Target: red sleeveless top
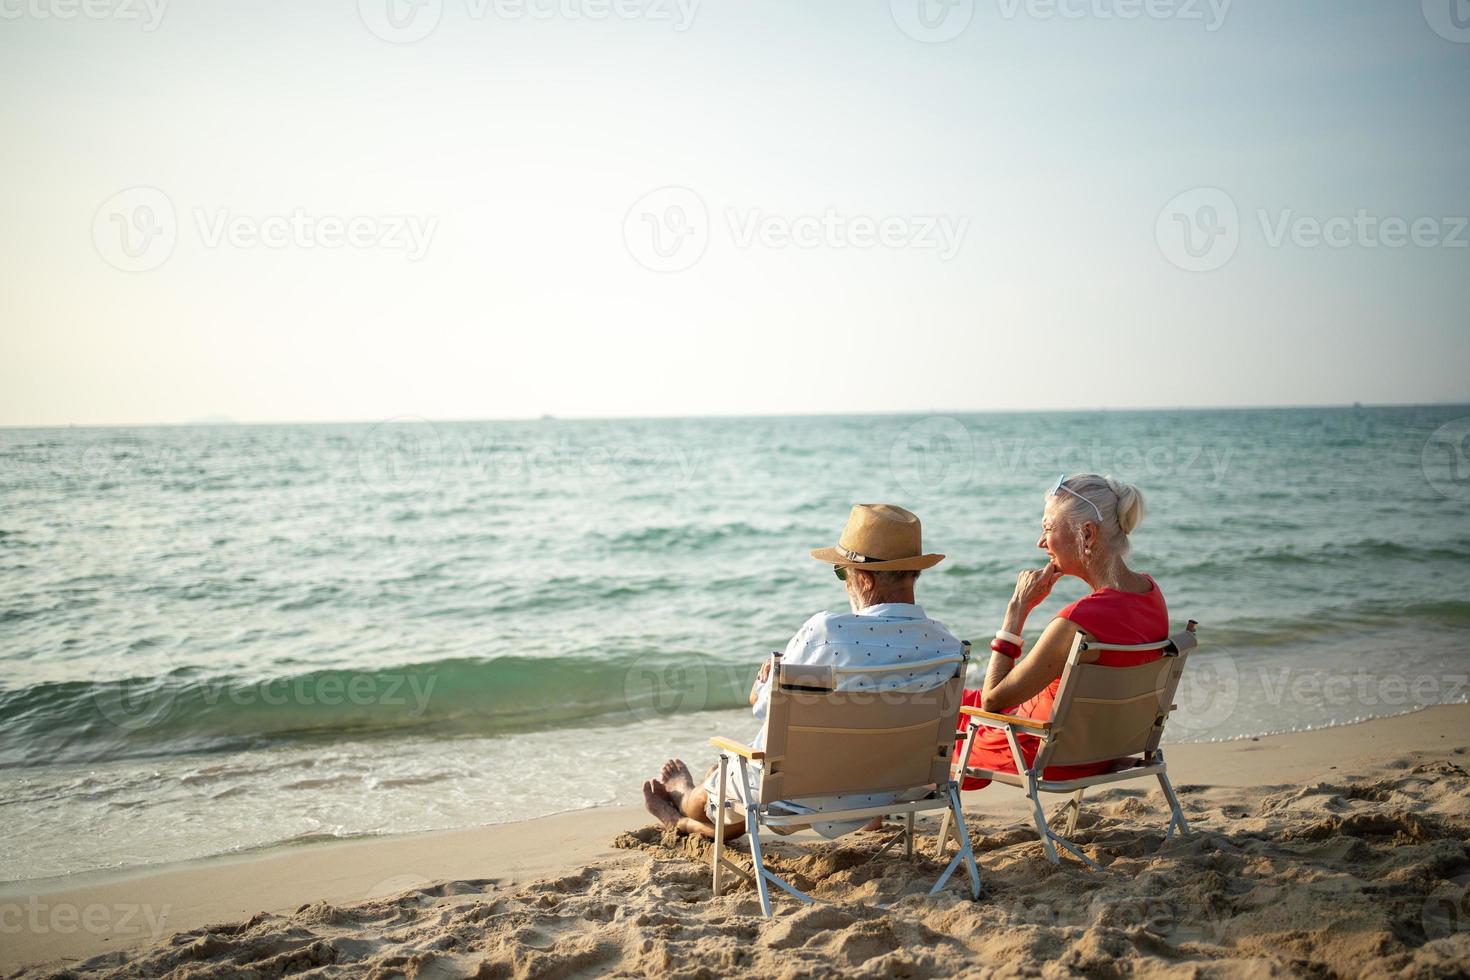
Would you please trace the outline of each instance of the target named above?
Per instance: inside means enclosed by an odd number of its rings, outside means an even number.
[[[1167,608],[1160,589],[1152,578],[1144,575],[1152,587],[1148,593],[1137,594],[1111,589],[1101,589],[1066,606],[1057,615],[1072,622],[1099,642],[1107,644],[1134,645],[1156,642],[1167,637],[1169,628]],[[976,735],[968,766],[995,771],[1016,772],[1014,759],[1004,732],[994,728],[981,728]],[[1060,675],[1030,700],[1003,713],[1044,720],[1049,720],[1061,679]],[[1096,663],[1104,666],[1133,667],[1162,657],[1162,651],[1109,651],[1099,651]],[[1113,763],[1105,762],[1083,766],[1052,766],[1043,774],[1046,779],[1062,780],[1109,771]],[[1034,760],[1040,744],[1040,737],[1028,734],[1018,734],[1017,742],[1028,765]],[[963,703],[980,707],[981,689],[964,691]],[[965,779],[963,789],[978,789],[988,784],[988,779]],[[962,714],[959,729],[964,730],[967,720]],[[964,747],[961,742],[956,749],[957,755]]]

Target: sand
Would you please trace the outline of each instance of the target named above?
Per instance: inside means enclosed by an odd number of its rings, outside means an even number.
[[[1158,789],[1142,781],[1091,794],[1074,837],[1104,870],[1092,872],[1071,858],[1049,865],[1028,824],[1019,791],[999,786],[966,795],[966,811],[987,891],[971,902],[960,875],[939,897],[924,895],[941,865],[931,860],[937,821],[921,822],[920,853],[912,863],[893,851],[871,861],[885,834],[863,832],[830,843],[804,834],[772,845],[772,865],[826,902],[808,908],[778,897],[776,919],[764,920],[750,885],[712,899],[706,846],[661,832],[645,814],[627,809],[590,811],[505,826],[280,851],[247,859],[202,862],[131,877],[12,885],[0,891],[0,969],[26,976],[256,976],[565,977],[585,975],[930,977],[963,975],[1216,976],[1470,976],[1470,706],[1459,705],[1329,730],[1170,750],[1170,765],[1194,834],[1165,844],[1166,810]]]

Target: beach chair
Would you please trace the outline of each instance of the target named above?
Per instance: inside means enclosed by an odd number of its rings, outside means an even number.
[[[1102,869],[1071,841],[1086,788],[1155,776],[1172,811],[1166,841],[1172,838],[1176,828],[1184,835],[1190,831],[1167,772],[1161,738],[1189,652],[1197,645],[1193,619],[1181,633],[1160,642],[1138,645],[1101,644],[1079,631],[1064,668],[1049,721],[986,712],[966,705],[961,710],[970,720],[957,769],[963,768],[963,777],[983,778],[1024,789],[1032,805],[1034,822],[1050,862],[1060,863],[1055,845],[1060,845],[1097,871]],[[967,766],[975,736],[982,726],[1005,731],[1017,769],[1015,774]],[[1094,662],[1099,651],[1157,651],[1165,653],[1159,660],[1132,667],[1101,666]],[[1059,781],[1047,780],[1043,774],[1048,767],[1085,765],[1119,759],[1115,769],[1096,775]],[[1039,798],[1042,793],[1074,793],[1061,814],[1067,821],[1060,835],[1048,824]],[[1041,737],[1041,743],[1032,766],[1027,766],[1016,737],[1024,733]],[[936,857],[941,857],[948,843],[949,824],[947,816],[941,829]]]
[[[728,738],[712,738],[711,745],[720,750],[715,841],[712,860],[713,893],[720,895],[724,870],[754,882],[764,916],[773,915],[768,884],[778,885],[807,905],[815,900],[764,866],[761,829],[786,834],[815,823],[868,819],[889,814],[903,814],[905,827],[873,856],[877,858],[902,839],[906,857],[912,859],[915,813],[944,810],[960,829],[961,848],[940,875],[930,894],[938,893],[962,862],[970,876],[972,898],[980,895],[980,875],[963,824],[958,787],[950,772],[970,644],[966,642],[960,654],[892,667],[840,671],[830,666],[786,665],[774,654],[765,747],[762,751]],[[881,670],[938,667],[952,660],[955,674],[941,686],[917,693],[837,690],[838,673],[874,674]],[[909,799],[866,808],[796,812],[783,804],[806,798],[893,792]],[[728,809],[743,810],[753,864],[750,872],[728,858],[722,841]],[[741,801],[726,799],[731,777],[739,780]]]

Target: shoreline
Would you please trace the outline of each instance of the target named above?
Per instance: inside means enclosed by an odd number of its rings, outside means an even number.
[[[477,827],[269,847],[264,850],[54,878],[21,880],[0,885],[0,929],[7,935],[0,945],[0,974],[45,963],[58,969],[95,955],[159,944],[173,934],[265,913],[287,914],[313,904],[350,905],[445,881],[473,881],[500,891],[591,865],[607,870],[644,859],[638,852],[613,847],[618,833],[649,827],[653,822],[640,806],[616,806],[567,811],[547,817]],[[1391,771],[1409,753],[1464,762],[1470,749],[1470,705],[1456,703],[1332,727],[1219,742],[1180,743],[1166,746],[1170,770],[1182,792],[1247,790],[1304,785],[1335,770]],[[996,787],[964,795],[967,817],[984,826],[1027,821],[1026,799],[1017,790]]]
[[[11,895],[69,890],[172,871],[212,865],[246,862],[278,854],[298,853],[304,849],[362,843],[404,840],[442,834],[467,833],[498,827],[512,827],[574,814],[625,810],[642,814],[642,807],[629,796],[628,803],[613,802],[457,826],[364,832],[341,835],[322,835],[306,839],[288,839],[250,845],[245,848],[114,867],[95,867],[42,876],[0,880],[0,901]],[[1166,743],[1165,749],[1172,753],[1190,751],[1200,746],[1216,746],[1332,730],[1406,717],[1433,710],[1470,704],[1470,694],[1462,700],[1400,709],[1388,714],[1367,715],[1324,723],[1274,728],[1253,733],[1203,739],[1189,734],[1178,742]],[[742,709],[715,709],[715,714],[739,714],[741,724],[747,720]],[[690,743],[704,747],[704,738],[694,738]],[[86,764],[76,763],[77,768],[86,769]],[[677,716],[697,719],[701,715]]]

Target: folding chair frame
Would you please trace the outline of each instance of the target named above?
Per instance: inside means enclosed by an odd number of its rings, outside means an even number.
[[[1054,864],[1061,863],[1055,845],[1059,845],[1096,871],[1102,868],[1068,839],[1074,832],[1086,788],[1155,775],[1172,812],[1164,841],[1171,840],[1177,828],[1182,836],[1191,832],[1168,774],[1163,751],[1158,745],[1167,716],[1176,706],[1171,703],[1158,719],[1150,746],[1130,766],[1101,774],[1060,781],[1046,780],[1043,775],[1054,733],[1053,724],[1029,718],[994,713],[963,706],[960,713],[970,719],[961,755],[956,765],[961,781],[968,777],[987,779],[1024,789],[1032,807],[1033,820],[1048,859]],[[967,766],[976,735],[981,727],[1004,730],[1016,768],[1015,774]],[[1157,643],[1125,646],[1090,642],[1085,634],[1078,634],[1069,657],[1068,666],[1078,663],[1087,650],[1162,650],[1165,657],[1185,657],[1195,645],[1194,634],[1197,624],[1191,619],[1184,634]],[[1057,833],[1047,820],[1040,799],[1040,793],[1074,793],[1063,810],[1066,820],[1062,833]],[[1016,737],[1024,732],[1044,739],[1032,764],[1028,765]],[[948,840],[946,815],[935,857],[941,857]],[[1177,671],[1166,693],[1171,702],[1178,677]]]
[[[905,857],[912,860],[914,820],[915,813],[945,811],[944,827],[946,834],[953,818],[959,849],[940,875],[928,894],[938,894],[962,862],[971,880],[971,898],[978,898],[981,890],[980,874],[969,839],[960,804],[959,784],[952,780],[925,799],[907,802],[896,802],[880,806],[796,814],[776,812],[768,805],[759,804],[748,763],[761,754],[741,745],[732,745],[729,739],[718,738],[710,741],[721,749],[717,787],[722,804],[717,809],[716,832],[712,858],[713,894],[719,897],[722,887],[722,870],[730,870],[755,883],[763,915],[769,919],[773,915],[768,882],[781,887],[805,904],[814,904],[814,899],[765,867],[760,832],[762,826],[799,828],[830,821],[852,820],[903,813],[906,827],[868,860],[875,860],[901,839],[905,841]],[[746,832],[749,836],[753,873],[732,862],[723,852],[727,810],[738,807],[735,801],[725,799],[732,756],[737,763],[743,792]]]
[[[929,894],[938,893],[962,863],[970,878],[972,898],[979,898],[982,883],[961,811],[959,785],[953,778],[951,756],[970,644],[963,641],[961,653],[925,662],[860,669],[799,665],[783,667],[779,653],[773,655],[771,681],[773,686],[768,749],[774,741],[775,756],[723,736],[709,740],[720,751],[712,872],[714,895],[721,894],[723,872],[729,870],[754,882],[764,916],[773,916],[768,884],[775,884],[808,905],[816,900],[771,871],[764,863],[761,829],[797,829],[819,823],[852,821],[893,814],[904,815],[904,829],[880,848],[872,860],[903,839],[906,858],[912,859],[915,813],[945,811],[945,833],[953,819],[959,850],[937,879]],[[867,699],[854,717],[819,700],[813,709],[825,713],[821,719],[792,722],[790,692],[803,692],[821,699],[838,693],[836,674],[909,669],[952,662],[956,671],[937,691],[908,693],[934,699],[938,711],[912,710],[923,701],[894,710],[903,718],[894,729],[868,727],[875,718],[871,692],[844,690],[842,696]],[[831,779],[807,742],[803,760],[793,771],[791,734],[798,732],[808,739],[818,732],[829,738],[847,732],[899,746],[880,769],[870,775],[879,782],[851,781],[840,774]],[[814,796],[883,791],[899,793],[923,787],[929,790],[921,799],[839,810],[792,812],[784,803]],[[727,858],[724,845],[728,811],[743,806],[753,868],[751,872]],[[727,799],[732,760],[738,768],[741,803]],[[910,756],[911,740],[921,740],[925,757]],[[759,787],[752,769],[755,761],[763,762]],[[782,793],[784,787],[806,786],[807,792]],[[814,786],[828,784],[825,793]]]

